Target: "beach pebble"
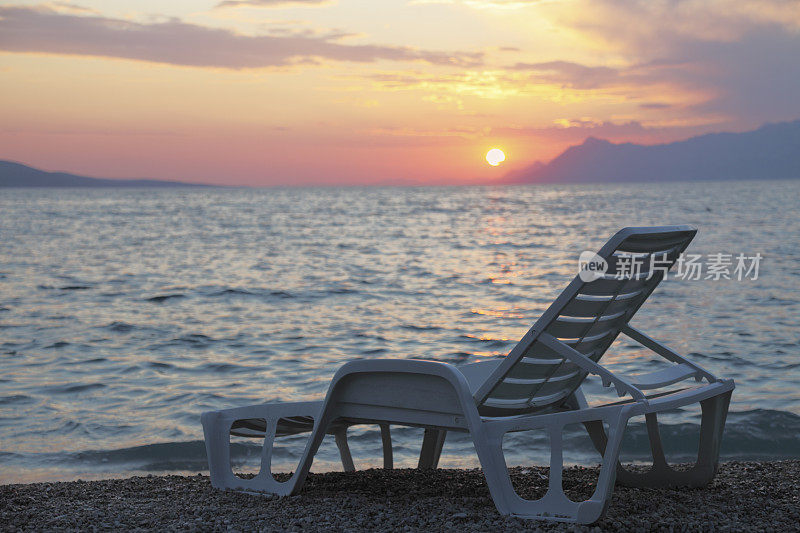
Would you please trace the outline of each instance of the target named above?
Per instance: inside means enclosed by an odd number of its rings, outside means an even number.
[[[797,531],[800,520],[800,461],[759,462],[733,462],[721,464],[719,473],[708,487],[697,489],[636,489],[617,486],[605,518],[590,526],[524,520],[497,513],[480,470],[368,470],[351,473],[310,474],[301,494],[287,498],[274,498],[213,489],[207,476],[154,476],[87,482],[66,482],[0,486],[0,529],[12,531],[58,530],[84,531],[91,530],[274,531],[361,531],[365,530],[420,531],[569,531],[597,533],[607,531]],[[529,467],[509,469],[514,485],[523,497],[541,496],[547,488],[546,469]],[[564,488],[573,499],[589,498],[598,474],[597,468],[571,468],[564,470]]]

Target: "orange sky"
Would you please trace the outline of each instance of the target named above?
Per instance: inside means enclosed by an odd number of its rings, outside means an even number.
[[[550,157],[590,136],[645,143],[669,141],[711,131],[752,129],[765,122],[798,118],[800,11],[793,2],[765,1],[458,0],[364,1],[277,0],[209,1],[81,1],[77,2],[0,2],[0,157],[41,167],[103,177],[145,177],[243,185],[491,183],[510,171]],[[504,149],[508,159],[496,168],[488,165],[483,156],[492,146]]]

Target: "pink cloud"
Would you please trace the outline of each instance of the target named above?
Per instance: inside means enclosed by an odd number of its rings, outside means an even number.
[[[483,53],[429,51],[400,46],[366,45],[348,45],[337,42],[341,35],[314,36],[304,35],[245,35],[226,30],[185,23],[175,19],[164,22],[143,23],[97,16],[81,16],[42,9],[22,7],[0,7],[0,50],[11,52],[31,52],[71,55],[111,57],[187,66],[235,69],[270,67],[312,62],[318,59],[366,63],[384,60],[407,62],[419,61],[440,65],[475,66],[482,62]]]

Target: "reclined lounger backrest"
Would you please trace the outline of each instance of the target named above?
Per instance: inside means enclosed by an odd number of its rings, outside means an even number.
[[[594,280],[585,282],[578,275],[524,336],[475,394],[480,413],[485,416],[506,416],[537,411],[560,405],[578,388],[587,375],[585,371],[542,343],[538,338],[544,333],[549,334],[592,360],[597,362],[637,311],[692,240],[697,230],[687,225],[621,229],[596,254],[608,264],[606,273]]]

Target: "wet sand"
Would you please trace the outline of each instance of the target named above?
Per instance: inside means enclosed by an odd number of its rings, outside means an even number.
[[[800,531],[800,460],[771,462],[731,462],[722,464],[714,482],[702,489],[634,489],[617,486],[605,518],[590,527],[522,520],[497,514],[480,470],[369,470],[352,473],[311,474],[300,495],[280,499],[213,490],[207,476],[154,476],[86,482],[82,481],[0,486],[0,530],[126,530],[137,529],[243,531],[373,531],[508,531],[531,530],[560,531]],[[546,484],[545,468],[514,468],[511,475],[519,491],[527,497],[541,494]],[[565,489],[572,495],[587,497],[598,470],[590,468],[573,468],[565,471]]]

